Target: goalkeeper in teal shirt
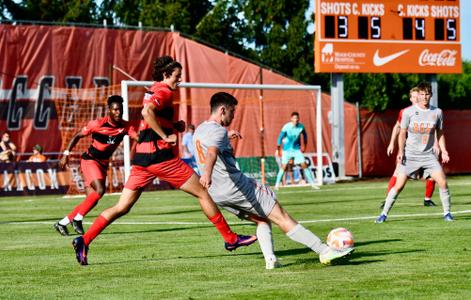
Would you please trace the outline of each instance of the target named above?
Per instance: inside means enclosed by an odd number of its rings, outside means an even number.
[[[305,150],[307,143],[307,135],[303,124],[299,123],[299,112],[292,112],[291,117],[291,121],[285,124],[282,129],[278,138],[276,154],[279,158],[279,154],[281,149],[281,144],[283,144],[283,148],[281,158],[281,167],[277,175],[275,189],[277,190],[285,172],[290,159],[293,159],[295,165],[301,165],[302,168],[308,183],[314,186],[314,182],[313,175],[306,163],[303,153]],[[301,134],[303,138],[301,146]]]

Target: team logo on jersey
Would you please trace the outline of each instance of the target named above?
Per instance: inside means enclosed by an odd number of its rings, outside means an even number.
[[[419,115],[419,112],[417,111],[416,110],[415,115]]]
[[[115,144],[116,138],[116,137],[109,136],[108,139],[107,144]]]

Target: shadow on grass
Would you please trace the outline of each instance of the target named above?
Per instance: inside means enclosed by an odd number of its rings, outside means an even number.
[[[214,226],[211,225],[204,225],[200,226],[182,227],[162,228],[146,230],[123,231],[103,232],[99,235],[105,235],[124,234],[139,234],[144,233],[165,232],[179,231],[190,230],[206,228],[210,228]]]
[[[125,264],[139,262],[152,262],[167,261],[183,259],[197,259],[195,260],[201,259],[222,258],[232,256],[227,253],[222,253],[220,254],[212,255],[190,256],[167,257],[143,257],[139,259],[125,260],[115,261],[92,263],[90,264],[95,265],[112,265]],[[262,253],[244,253],[242,254],[234,254],[240,256],[258,256]],[[263,262],[263,257],[261,259]]]
[[[382,240],[375,240],[360,242],[355,242],[355,247],[359,247],[372,244],[383,243],[397,242],[404,241],[401,239],[384,239]]]
[[[1,220],[0,225],[3,225],[11,223],[20,223],[39,222],[47,222],[51,221],[51,225],[52,225],[59,219],[57,218],[43,218],[39,219],[26,219],[14,220],[2,221]]]
[[[201,209],[198,208],[198,209],[177,210],[173,211],[162,212],[156,211],[144,212],[146,211],[139,211],[138,214],[141,215],[156,215],[154,216],[163,215],[174,215],[192,213],[196,213],[201,212]]]

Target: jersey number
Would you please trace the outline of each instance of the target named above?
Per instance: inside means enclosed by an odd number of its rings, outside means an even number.
[[[201,144],[199,140],[196,140],[195,144],[197,153],[198,161],[200,164],[204,164],[205,162],[205,157]]]

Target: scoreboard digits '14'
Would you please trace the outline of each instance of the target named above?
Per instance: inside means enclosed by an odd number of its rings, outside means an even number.
[[[415,0],[351,1],[316,0],[316,33],[315,68],[317,72],[369,72],[430,73],[461,73],[461,51],[459,31],[459,24],[460,12],[459,0]],[[399,55],[388,61],[394,54]]]

